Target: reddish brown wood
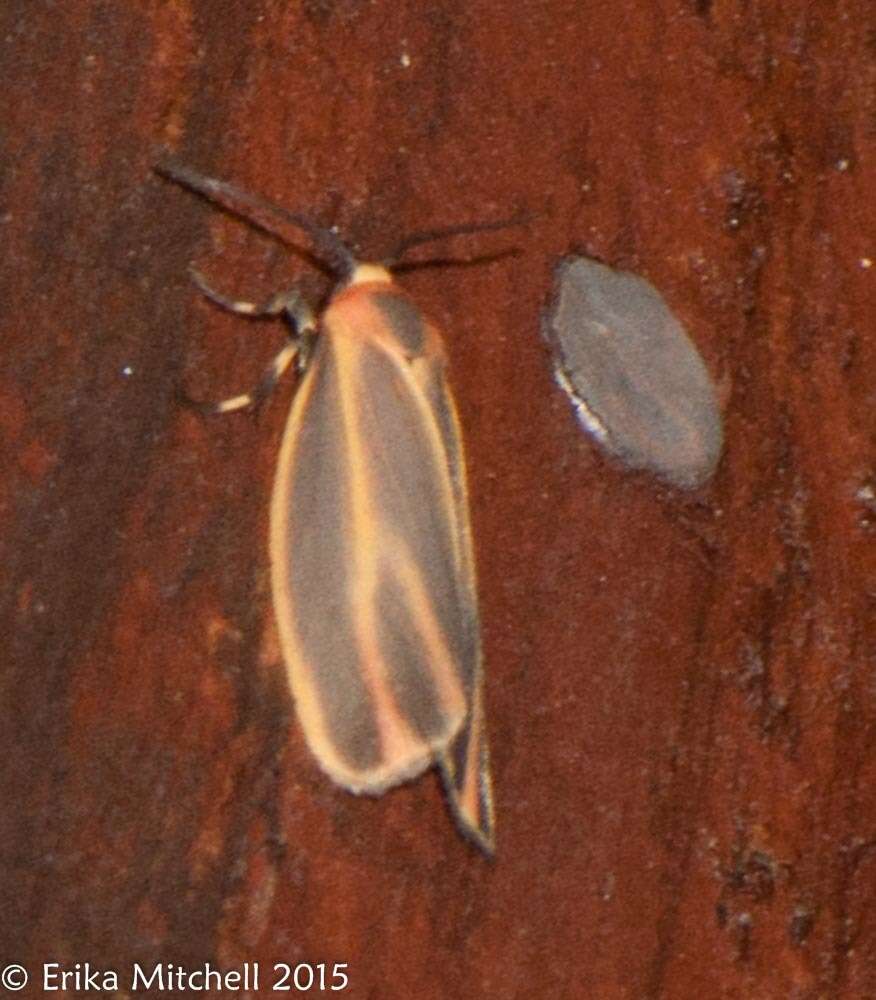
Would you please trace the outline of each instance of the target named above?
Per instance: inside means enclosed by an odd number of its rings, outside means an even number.
[[[5,0],[0,7],[0,309],[0,486],[2,803],[0,814],[0,962],[85,962],[129,976],[133,963],[262,963],[263,996],[273,962],[349,962],[349,997],[848,998],[876,997],[876,723],[874,378],[876,293],[876,28],[871,1],[549,0],[538,4],[407,0],[129,4]],[[459,840],[433,775],[375,801],[344,794],[319,773],[301,740],[273,643],[266,557],[267,497],[290,385],[259,416],[205,421],[178,405],[178,390],[214,399],[249,386],[280,337],[210,309],[186,281],[193,261],[220,286],[256,296],[304,275],[311,292],[326,287],[298,260],[150,173],[160,150],[332,223],[375,253],[409,230],[531,209],[519,256],[476,268],[412,273],[404,282],[446,330],[468,446],[484,627],[500,850],[492,865]],[[682,318],[719,382],[727,446],[716,480],[693,496],[611,465],[594,450],[551,380],[538,325],[556,257],[573,249],[647,276]]]

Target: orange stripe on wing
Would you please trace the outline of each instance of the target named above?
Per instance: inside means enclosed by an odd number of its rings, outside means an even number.
[[[409,546],[399,540],[398,545],[400,551],[391,564],[391,571],[395,573],[409,602],[408,611],[429,654],[429,661],[432,665],[431,674],[445,714],[450,718],[459,718],[460,725],[468,710],[466,695],[459,679],[461,673],[455,661],[436,614],[422,575],[417,568],[417,563],[411,558]],[[452,730],[448,735],[447,743],[453,736]]]
[[[298,387],[282,440],[276,476],[275,490],[272,498],[270,547],[272,580],[274,595],[275,615],[296,710],[307,739],[321,766],[338,781],[352,787],[350,771],[334,750],[314,676],[314,667],[305,656],[294,625],[297,618],[286,549],[288,542],[285,533],[292,520],[290,513],[290,491],[299,443],[301,427],[316,380],[320,359],[316,354]],[[307,530],[301,524],[298,530]]]
[[[411,776],[426,767],[433,757],[430,750],[415,733],[400,711],[389,682],[391,666],[386,663],[377,642],[378,632],[375,611],[378,572],[379,532],[386,529],[381,525],[373,498],[375,486],[368,475],[366,444],[362,439],[355,412],[356,392],[356,365],[363,363],[361,346],[352,340],[336,337],[336,354],[341,392],[342,419],[348,455],[352,551],[353,568],[349,580],[348,597],[352,610],[355,629],[360,646],[362,673],[377,719],[384,764],[380,771],[386,784]]]

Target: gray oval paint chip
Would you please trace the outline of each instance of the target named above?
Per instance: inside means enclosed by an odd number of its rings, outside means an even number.
[[[569,396],[581,423],[606,449],[628,467],[647,469],[679,487],[693,488],[702,485],[714,472],[722,447],[722,425],[713,384],[697,349],[655,288],[642,278],[582,257],[565,257],[556,268],[553,301],[545,317],[544,334],[552,348],[556,380]]]

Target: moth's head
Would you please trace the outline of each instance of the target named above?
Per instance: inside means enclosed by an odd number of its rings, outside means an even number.
[[[360,284],[369,283],[379,283],[392,284],[393,278],[389,268],[381,264],[362,262],[356,262],[345,281],[343,287],[349,287]]]

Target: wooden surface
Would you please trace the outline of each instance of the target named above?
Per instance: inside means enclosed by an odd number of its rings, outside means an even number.
[[[22,963],[33,977],[19,996],[39,997],[42,962],[118,970],[122,997],[134,962],[261,966],[264,997],[276,962],[348,962],[350,998],[542,997],[803,1000],[876,997],[876,725],[874,372],[876,368],[876,25],[871,1],[761,0],[500,0],[105,3],[5,0],[0,9],[0,463],[0,749],[0,962]],[[403,281],[446,331],[468,450],[488,680],[486,692],[497,799],[498,857],[491,865],[456,835],[434,773],[378,800],[344,794],[318,771],[302,740],[276,652],[267,579],[267,501],[291,380],[260,413],[205,420],[179,406],[179,390],[213,400],[250,387],[279,342],[281,331],[225,316],[199,298],[186,277],[191,262],[232,293],[257,296],[299,280],[317,296],[328,286],[306,263],[150,173],[160,151],[328,222],[375,255],[410,230],[528,210],[536,217],[522,232],[448,241],[446,254],[519,246],[520,255],[478,267],[414,272]],[[607,462],[575,424],[568,402],[552,381],[538,325],[557,257],[573,249],[647,276],[683,320],[716,379],[725,419],[725,455],[713,483],[690,496]]]

